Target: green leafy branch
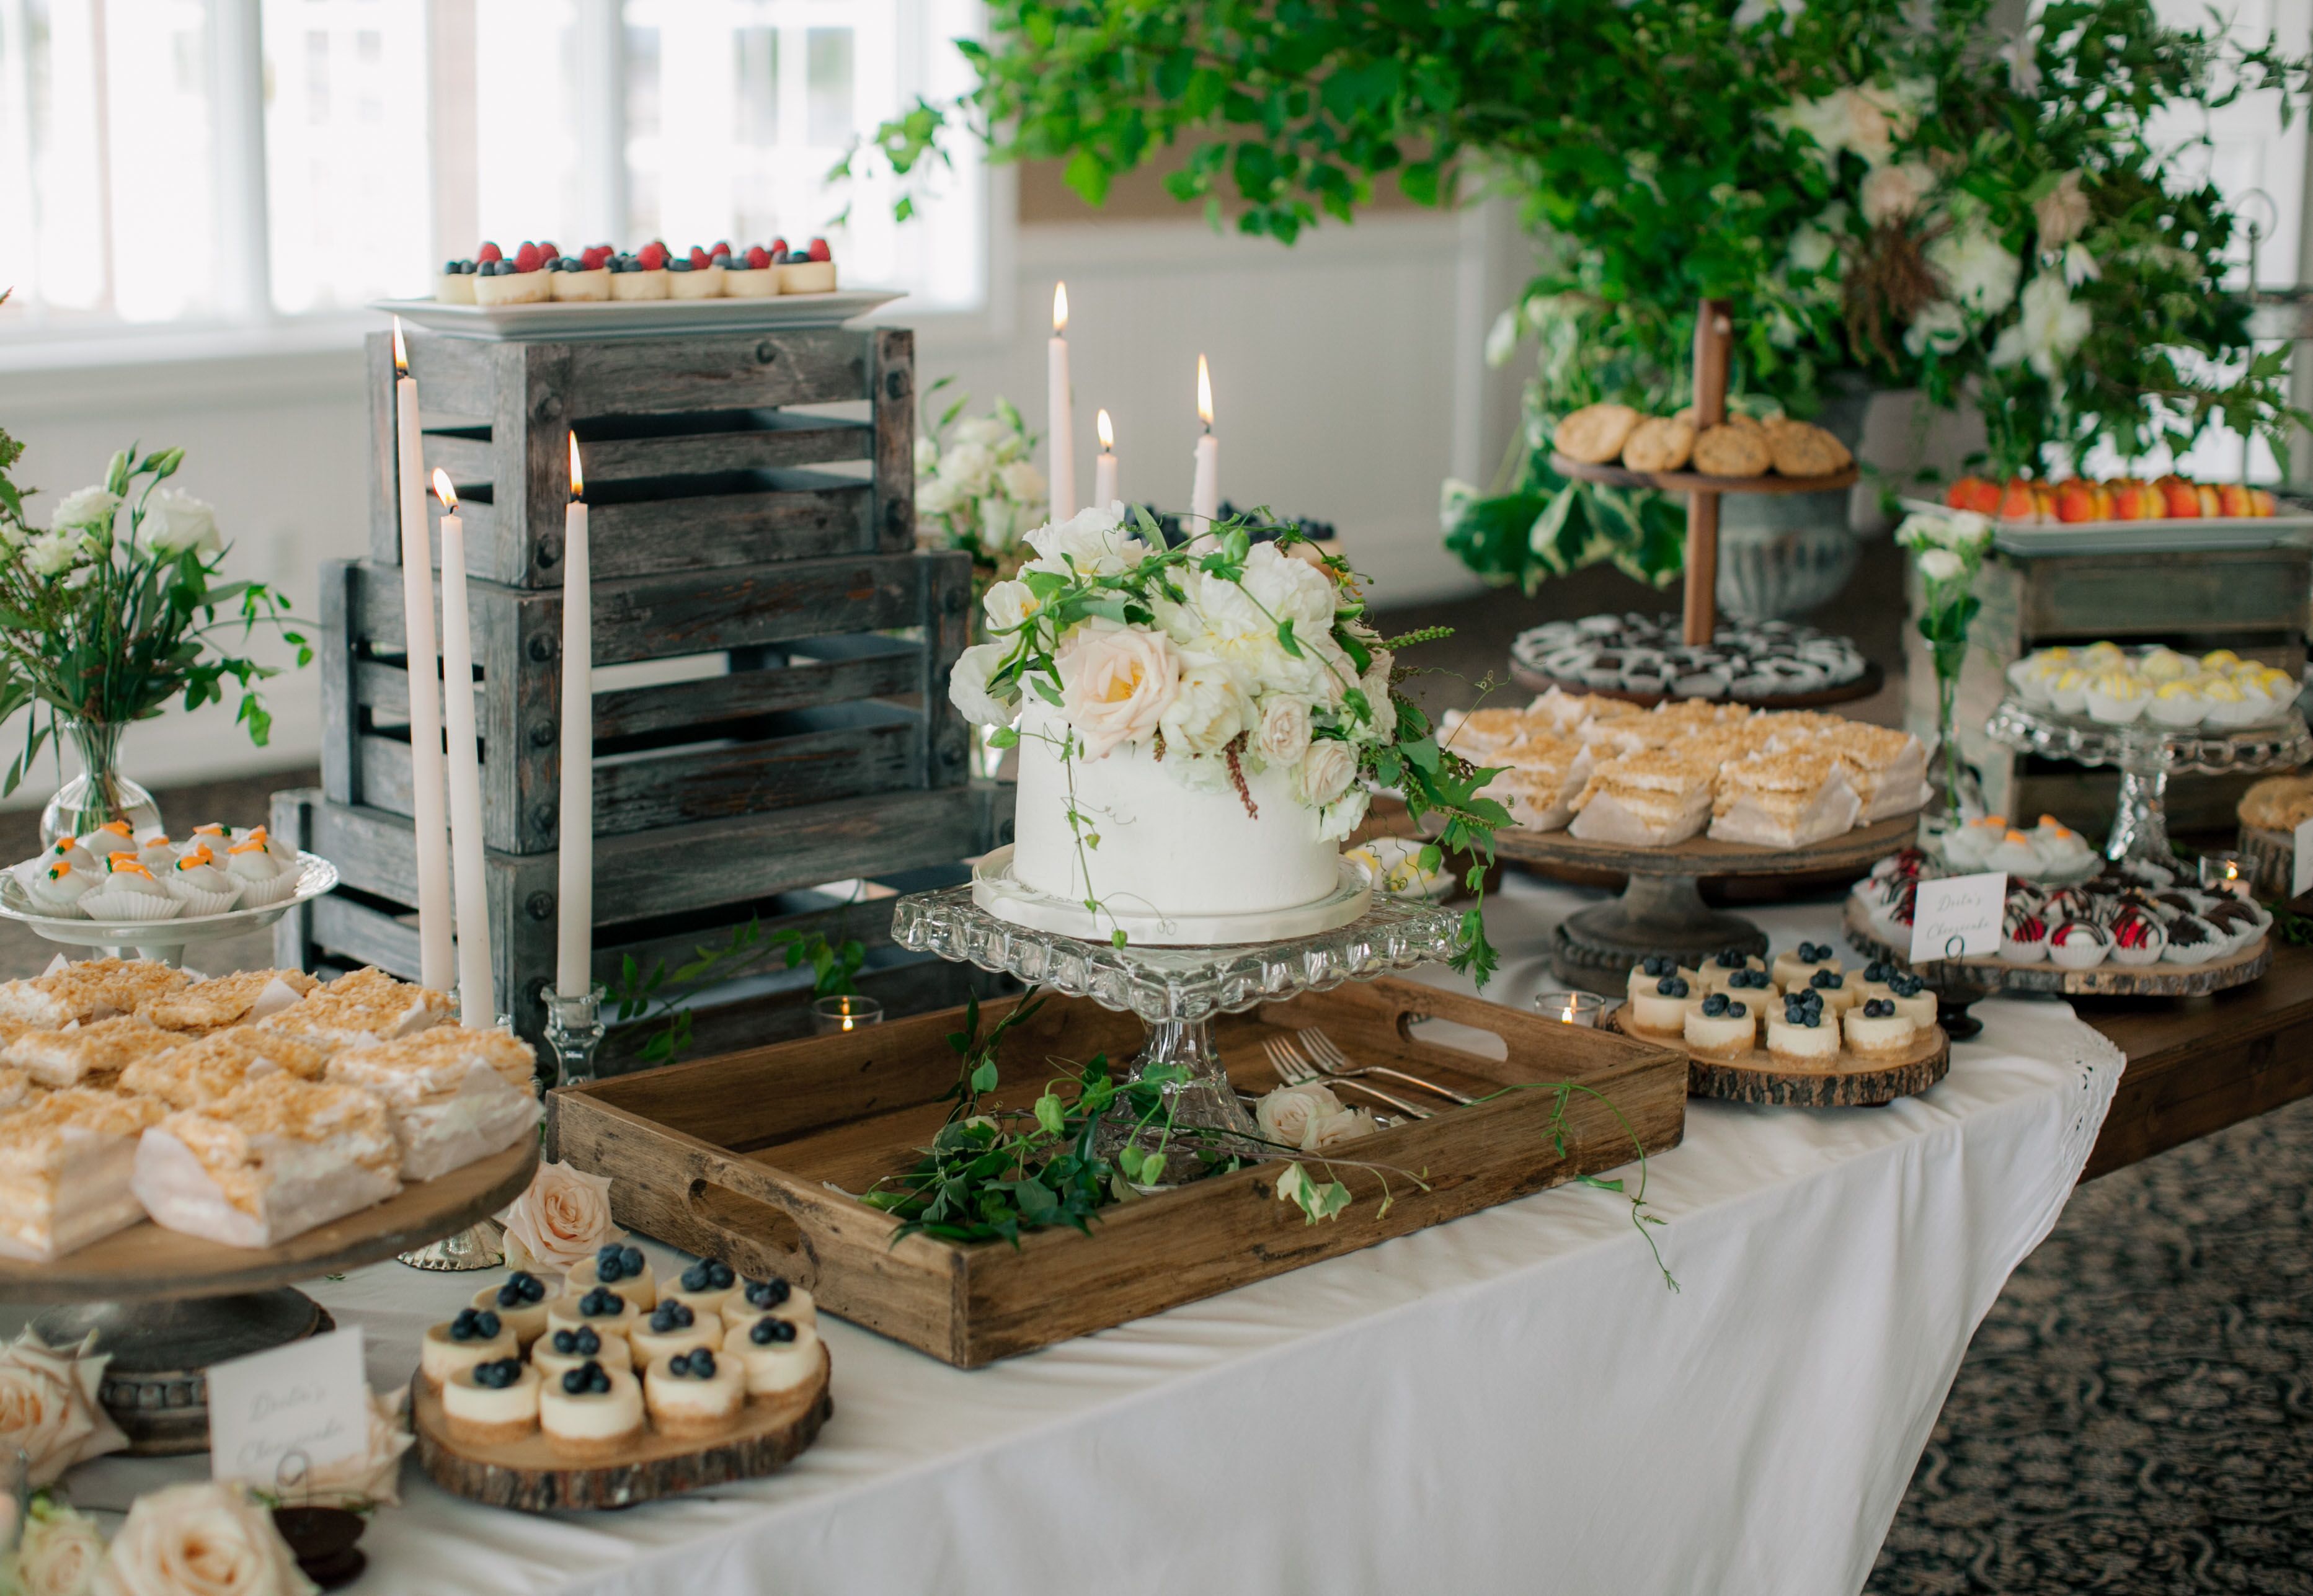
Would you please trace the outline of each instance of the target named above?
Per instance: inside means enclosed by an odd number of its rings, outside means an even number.
[[[693,1046],[693,1004],[704,995],[758,972],[773,955],[784,954],[784,968],[812,967],[814,996],[857,994],[854,978],[865,962],[866,946],[857,939],[832,940],[822,932],[787,927],[765,935],[759,916],[753,916],[720,944],[696,944],[691,959],[671,970],[662,957],[646,973],[631,953],[623,960],[620,978],[606,992],[614,1004],[613,1026],[656,1026],[643,1047],[641,1057],[650,1064],[665,1064],[681,1057]]]

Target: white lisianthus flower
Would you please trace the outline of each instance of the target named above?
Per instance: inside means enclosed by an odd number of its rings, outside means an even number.
[[[1252,746],[1266,762],[1282,768],[1298,761],[1310,744],[1310,715],[1308,705],[1300,698],[1282,694],[1271,694],[1261,700],[1258,726]]]
[[[1905,348],[1916,357],[1929,353],[1948,354],[1958,348],[1967,338],[1966,320],[1958,306],[1948,300],[1939,300],[1921,308],[1913,317],[1904,335]]]
[[[956,444],[949,450],[940,464],[938,474],[941,479],[953,483],[968,497],[984,496],[994,482],[997,462],[991,451],[983,445],[965,443]]]
[[[1015,580],[994,583],[988,591],[984,603],[984,612],[989,630],[996,633],[1009,633],[1018,627],[1037,607],[1037,600],[1025,583]]]
[[[101,486],[92,486],[71,493],[59,501],[51,519],[52,529],[109,527],[122,501],[119,495]]]
[[[1168,750],[1176,747],[1194,755],[1218,753],[1250,726],[1251,707],[1231,673],[1216,660],[1188,660],[1179,671],[1175,694],[1158,719]]]
[[[1038,557],[1024,568],[1064,574],[1113,574],[1129,568],[1153,551],[1124,529],[1114,508],[1092,507],[1080,511],[1068,522],[1046,525],[1028,533],[1025,539]]]
[[[1838,153],[1847,147],[1853,124],[1848,104],[1851,92],[1842,88],[1832,94],[1815,99],[1794,101],[1769,113],[1768,120],[1783,128],[1806,135],[1817,146],[1821,162],[1828,168],[1834,165]]]
[[[82,534],[75,528],[60,528],[32,540],[26,548],[24,557],[27,566],[37,574],[53,577],[69,569],[81,554]]]
[[[203,554],[217,553],[223,548],[212,505],[175,489],[163,488],[152,493],[145,502],[141,521],[142,534],[155,551],[172,555],[189,550]]]
[[[2005,66],[2010,90],[2020,97],[2030,99],[2037,97],[2041,81],[2041,74],[2037,60],[2038,30],[2035,27],[2027,27],[2014,36],[1997,54]]]
[[[1948,548],[1938,547],[1928,549],[1919,555],[1917,564],[1922,579],[1931,583],[1940,583],[1956,580],[1965,574],[1966,567],[1960,557]]]
[[[913,445],[913,469],[919,478],[929,475],[937,469],[940,458],[940,450],[936,441],[928,437],[919,437]]]
[[[1312,742],[1304,757],[1295,784],[1297,799],[1311,806],[1321,808],[1333,802],[1348,791],[1356,773],[1357,757],[1348,743],[1329,740]]]
[[[1121,743],[1145,744],[1158,727],[1180,690],[1180,660],[1170,641],[1163,635],[1095,618],[1073,635],[1058,657],[1063,681],[1063,706],[1068,721],[1085,745],[1087,758],[1103,759]]]
[[[954,429],[951,440],[951,449],[959,446],[974,446],[992,452],[1010,433],[1002,422],[992,417],[975,417],[961,420]]]
[[[1944,278],[1950,301],[1979,317],[1987,318],[2001,313],[2014,300],[2021,273],[2021,262],[1992,232],[1978,224],[1958,226],[1930,241],[1922,252],[1928,263]]]
[[[949,688],[950,703],[971,723],[992,726],[1010,724],[1019,702],[1016,691],[1007,698],[996,697],[989,689],[989,680],[1010,649],[1008,642],[993,642],[965,648],[952,669]]]
[[[1018,504],[1042,505],[1046,501],[1049,489],[1044,475],[1032,463],[1025,460],[1016,460],[1001,467],[998,473],[998,480],[1006,495]]]
[[[2092,315],[2087,306],[2073,303],[2062,276],[2042,271],[2022,290],[2020,320],[2001,332],[1989,359],[1995,369],[2026,362],[2042,376],[2054,380],[2060,374],[2065,360],[2079,348],[2092,327]]]
[[[12,548],[23,547],[28,539],[29,531],[22,522],[12,517],[0,516],[0,545]]]
[[[1878,165],[1865,178],[1860,193],[1860,207],[1866,222],[1876,228],[1906,219],[1921,212],[1936,182],[1933,171],[1920,162]]]
[[[1990,543],[1993,531],[1992,519],[1975,512],[1952,510],[1931,513],[1917,513],[1909,515],[1898,527],[1895,535],[1898,545],[1916,551],[1939,548],[1957,551],[1964,555],[1979,552]]]

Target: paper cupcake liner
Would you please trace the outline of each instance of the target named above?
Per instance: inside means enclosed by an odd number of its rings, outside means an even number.
[[[79,905],[90,919],[100,922],[155,922],[178,916],[183,907],[176,898],[92,891],[83,897]]]
[[[83,894],[81,898],[66,902],[48,899],[28,890],[26,896],[36,910],[46,917],[64,919],[86,917],[84,906],[89,894]]]
[[[268,881],[242,879],[239,902],[243,908],[268,907],[294,896],[298,889],[301,875],[295,872],[286,872]]]
[[[243,896],[240,885],[224,891],[205,891],[188,889],[172,881],[166,884],[171,896],[182,905],[182,913],[187,917],[198,917],[225,913]]]

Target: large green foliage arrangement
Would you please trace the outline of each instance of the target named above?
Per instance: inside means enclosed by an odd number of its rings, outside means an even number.
[[[988,138],[998,158],[1055,158],[1086,200],[1166,146],[1186,146],[1170,190],[1219,216],[1226,194],[1242,231],[1288,241],[1325,215],[1348,220],[1385,179],[1421,203],[1446,204],[1484,182],[1511,193],[1540,242],[1542,267],[1498,335],[1497,354],[1535,334],[1542,350],[1525,441],[1491,493],[1448,488],[1448,540],[1483,575],[1526,582],[1603,557],[1654,578],[1676,570],[1682,539],[1675,513],[1646,497],[1574,487],[1546,469],[1548,428],[1569,408],[1607,398],[1667,411],[1682,402],[1696,302],[1729,299],[1737,328],[1736,388],[1747,404],[1810,415],[1834,374],[1922,390],[1939,404],[1974,389],[1989,422],[1992,471],[2055,468],[2102,440],[2127,456],[2187,444],[2212,424],[2277,434],[2287,424],[2279,355],[2251,355],[2245,306],[2220,291],[2235,227],[2214,188],[2187,177],[2159,135],[2162,113],[2221,106],[2245,92],[2300,89],[2306,65],[2276,47],[2163,24],[2150,0],[2054,0],[2017,37],[1995,33],[1986,0],[1562,0],[1501,4],[1457,0],[994,0],[988,42],[964,44],[980,82],[955,102],[920,104],[880,131],[869,150],[905,173],[937,159],[942,133],[961,123]]]

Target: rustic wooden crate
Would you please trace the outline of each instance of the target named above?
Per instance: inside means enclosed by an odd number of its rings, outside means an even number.
[[[972,583],[967,556],[911,552],[830,557],[698,572],[598,580],[592,590],[594,668],[722,654],[726,673],[650,685],[599,688],[595,697],[594,826],[599,837],[857,795],[961,785],[969,772],[969,730],[946,698],[946,674],[969,639]],[[562,592],[476,581],[471,590],[486,845],[507,853],[548,853],[558,845]],[[412,813],[403,590],[399,569],[372,562],[334,562],[322,572],[323,787],[334,802]]]
[[[550,1135],[558,1156],[613,1179],[612,1208],[620,1223],[757,1276],[779,1273],[811,1290],[819,1306],[960,1366],[972,1367],[1186,1302],[1634,1161],[1631,1132],[1649,1154],[1676,1144],[1683,1134],[1687,1070],[1684,1055],[1398,978],[1298,997],[1218,1022],[1215,1038],[1239,1088],[1257,1092],[1275,1084],[1258,1044],[1275,1029],[1320,1025],[1356,1059],[1390,1062],[1478,1094],[1520,1083],[1576,1081],[1599,1091],[1614,1107],[1577,1093],[1568,1102],[1564,1155],[1552,1143],[1552,1093],[1536,1090],[1393,1127],[1354,1144],[1357,1158],[1428,1172],[1428,1191],[1393,1176],[1395,1204],[1382,1216],[1378,1179],[1369,1171],[1338,1170],[1356,1200],[1338,1219],[1315,1225],[1274,1196],[1277,1165],[1258,1165],[1110,1210],[1087,1236],[1063,1228],[1027,1234],[1020,1245],[958,1246],[918,1234],[893,1242],[898,1222],[848,1196],[907,1167],[942,1122],[958,1065],[944,1038],[958,1022],[954,1012],[561,1090],[550,1100]],[[1139,1044],[1140,1022],[1080,1000],[1053,999],[1014,1037],[997,1097],[1018,1108],[1044,1088],[1052,1057],[1128,1056]],[[1508,1057],[1499,1062],[1415,1037],[1409,1026],[1427,1015],[1480,1028],[1503,1038]],[[1631,1267],[1650,1267],[1635,1247]]]
[[[905,329],[827,329],[552,343],[479,340],[411,329],[404,336],[419,399],[425,466],[446,471],[460,494],[471,575],[514,587],[559,584],[569,438],[575,433],[585,462],[592,570],[597,580],[849,554],[906,552],[913,544],[913,334]],[[372,427],[370,556],[383,566],[400,561],[391,337],[379,332],[366,340]],[[823,408],[851,402],[866,407],[866,418],[828,416]]]
[[[862,941],[873,959],[891,950],[887,905],[796,907],[812,886],[854,879],[908,891],[961,879],[959,861],[1011,840],[1011,787],[977,782],[966,787],[891,794],[596,840],[594,979],[613,985],[629,955],[646,970],[663,958],[672,968],[748,921]],[[295,909],[275,926],[275,959],[286,967],[374,965],[413,980],[419,974],[412,821],[402,816],[330,801],[321,789],[294,789],[274,795],[272,829],[337,864],[342,881],[338,892]],[[543,991],[554,974],[558,864],[554,854],[525,855],[488,850],[484,866],[497,1007],[533,1040],[543,1030]],[[927,959],[867,971],[859,984],[896,1013],[920,1011],[1006,989],[998,978]],[[790,994],[703,1010],[696,1026],[699,1048],[734,1048],[801,1035],[809,1028],[804,995]],[[606,1074],[635,1063],[631,1044],[604,1055]]]

